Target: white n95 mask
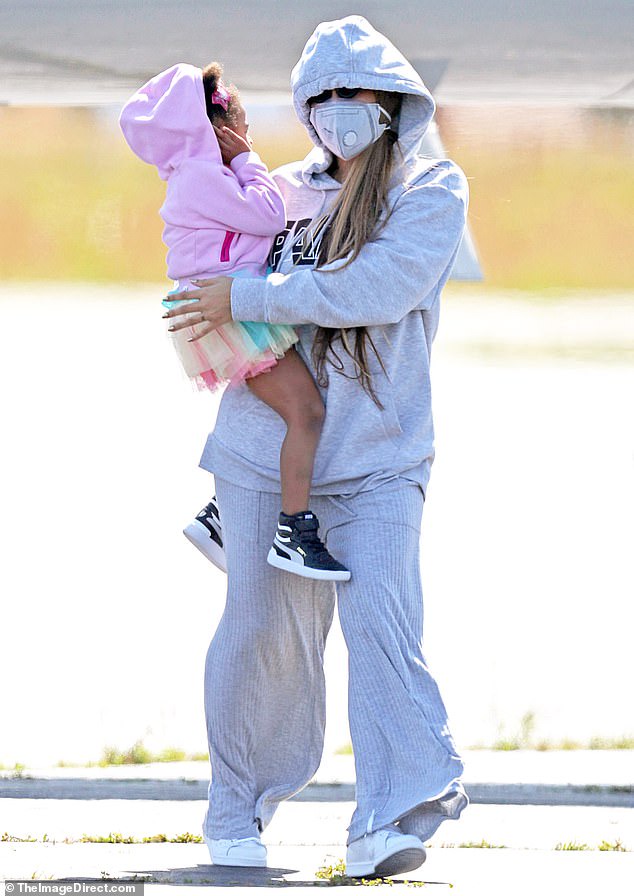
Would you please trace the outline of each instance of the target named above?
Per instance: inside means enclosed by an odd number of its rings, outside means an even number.
[[[311,109],[309,119],[324,145],[336,156],[345,160],[355,157],[379,138],[387,128],[392,118],[383,107],[377,103],[366,103],[358,101],[333,99],[326,102],[313,105]],[[388,123],[379,123],[381,112],[387,117]]]

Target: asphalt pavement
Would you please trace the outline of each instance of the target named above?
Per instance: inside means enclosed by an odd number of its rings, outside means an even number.
[[[278,0],[273,4],[242,0],[223,6],[221,16],[209,0],[193,0],[185,6],[176,0],[162,0],[149,6],[141,0],[85,0],[80,5],[73,0],[22,0],[18,3],[0,0],[0,103],[30,104],[120,102],[135,87],[158,71],[181,60],[203,65],[214,58],[224,62],[226,74],[244,91],[288,93],[290,71],[316,24],[352,13],[364,15],[399,47],[418,69],[440,103],[522,103],[632,106],[634,102],[634,75],[631,50],[631,2],[623,0],[579,4],[576,0],[533,0],[529,5],[516,0],[482,0],[476,4],[447,0],[441,8],[430,0],[358,0],[351,9],[334,0],[323,0],[318,6],[308,0]]]

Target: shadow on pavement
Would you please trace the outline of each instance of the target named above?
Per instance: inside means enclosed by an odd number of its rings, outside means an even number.
[[[332,881],[317,880],[303,869],[282,867],[254,868],[219,866],[209,864],[165,869],[149,869],[132,873],[98,878],[77,876],[55,878],[60,882],[76,882],[88,884],[105,881],[126,881],[178,885],[188,884],[222,886],[287,886],[291,887],[304,886],[327,886],[331,885],[362,886],[362,880],[336,875]],[[395,883],[414,882],[427,885],[436,884],[447,886],[448,882],[423,880],[418,876],[407,875],[402,877],[384,878]],[[285,876],[302,874],[301,878],[288,880]],[[382,878],[369,875],[364,880],[375,880],[379,882]]]

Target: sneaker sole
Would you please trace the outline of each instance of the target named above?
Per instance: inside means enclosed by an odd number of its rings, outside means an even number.
[[[215,858],[213,854],[213,848],[210,841],[204,837],[209,852],[212,863],[215,865],[235,867],[268,867],[266,853],[263,857],[245,856],[241,857],[237,855],[231,856],[220,856]]]
[[[236,857],[221,857],[216,859],[212,857],[212,861],[213,865],[221,866],[242,867],[267,867],[267,859],[245,858],[240,859]]]
[[[366,877],[370,876],[385,877],[408,872],[416,869],[422,865],[426,858],[426,852],[423,848],[407,847],[377,861],[376,865],[369,863],[346,865],[346,876],[353,877]]]
[[[271,548],[267,557],[267,562],[276,568],[290,572],[305,578],[327,581],[348,581],[352,574],[348,571],[320,570],[302,566],[279,556],[273,548]]]
[[[223,572],[227,572],[225,561],[225,553],[210,536],[206,527],[197,521],[193,521],[182,531],[186,538],[214,565]]]

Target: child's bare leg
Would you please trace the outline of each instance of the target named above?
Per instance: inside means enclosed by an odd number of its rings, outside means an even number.
[[[287,424],[287,432],[280,451],[280,472],[282,496],[282,511],[289,515],[308,510],[314,461],[325,414],[325,410],[320,393],[310,372],[295,349],[291,348],[272,370],[247,379],[246,383],[256,396],[279,414]]]

